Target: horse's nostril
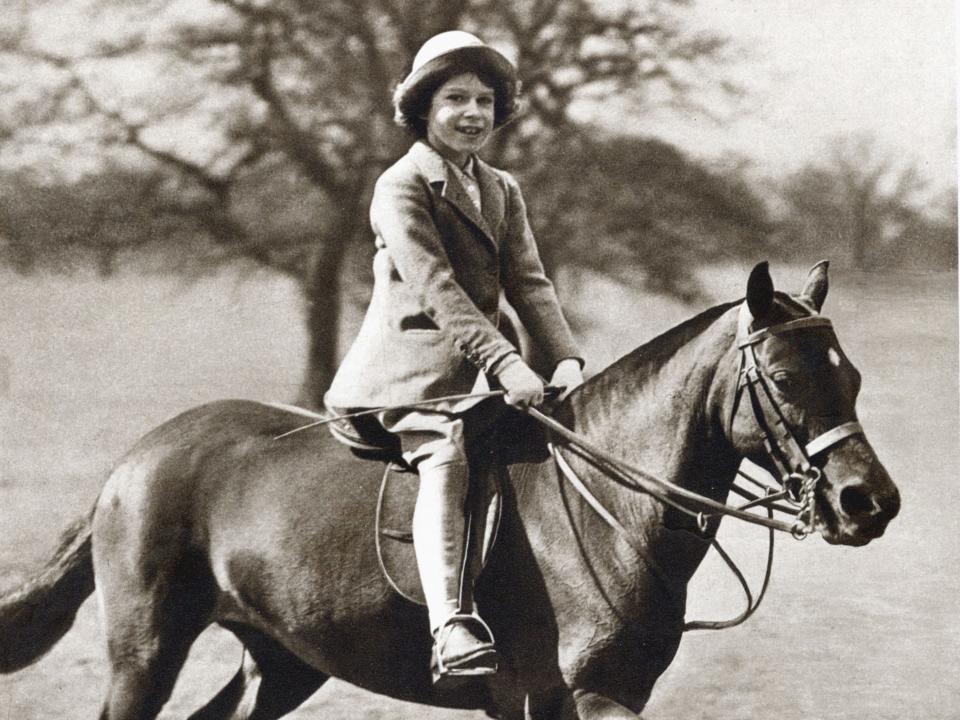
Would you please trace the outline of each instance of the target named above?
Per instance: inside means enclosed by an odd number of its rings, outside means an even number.
[[[851,486],[843,489],[840,494],[840,505],[843,512],[849,517],[860,517],[866,515],[870,515],[876,512],[878,508],[868,493],[856,486]]]

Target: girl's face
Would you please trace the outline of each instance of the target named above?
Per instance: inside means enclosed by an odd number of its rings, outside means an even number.
[[[495,111],[495,94],[493,89],[485,84],[473,73],[465,73],[449,79],[433,93],[427,117],[427,139],[431,146],[443,155],[460,166],[465,164],[469,155],[480,150],[493,131]]]

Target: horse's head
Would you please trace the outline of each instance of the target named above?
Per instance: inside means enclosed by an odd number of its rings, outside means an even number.
[[[765,262],[755,267],[748,282],[746,302],[742,305],[737,340],[741,372],[732,412],[731,439],[738,452],[774,474],[801,505],[806,492],[810,501],[804,509],[815,508],[814,528],[829,542],[860,546],[881,535],[900,507],[899,492],[867,440],[857,420],[855,405],[860,386],[860,375],[841,348],[829,321],[819,315],[828,287],[826,261],[812,268],[801,294],[792,297],[775,291]]]

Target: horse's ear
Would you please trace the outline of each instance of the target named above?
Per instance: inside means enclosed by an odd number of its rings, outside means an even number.
[[[823,260],[812,267],[808,274],[808,277],[800,294],[800,298],[810,303],[819,313],[823,305],[829,288],[828,273],[829,261]]]
[[[749,310],[754,319],[761,319],[766,316],[772,305],[774,297],[774,286],[769,273],[769,266],[767,261],[763,261],[754,267],[748,279],[746,299]]]

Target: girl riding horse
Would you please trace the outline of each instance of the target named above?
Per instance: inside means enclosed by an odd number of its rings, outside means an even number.
[[[509,59],[467,32],[451,31],[429,38],[415,56],[411,71],[394,92],[395,119],[418,138],[407,154],[385,171],[376,184],[370,212],[377,250],[374,262],[374,289],[366,317],[324,400],[337,414],[384,406],[405,406],[438,397],[469,393],[482,373],[505,390],[507,403],[520,407],[540,405],[544,396],[544,384],[500,331],[498,304],[501,290],[554,368],[550,383],[571,390],[582,383],[582,361],[550,280],[544,273],[519,187],[511,174],[488,165],[476,155],[494,131],[515,117],[519,82]],[[474,398],[422,407],[385,410],[376,416],[383,428],[399,436],[406,461],[420,473],[413,527],[416,555],[434,639],[435,676],[493,674],[498,661],[489,631],[474,613],[470,584],[462,578],[465,527],[464,506],[469,477],[463,413],[478,401]]]

